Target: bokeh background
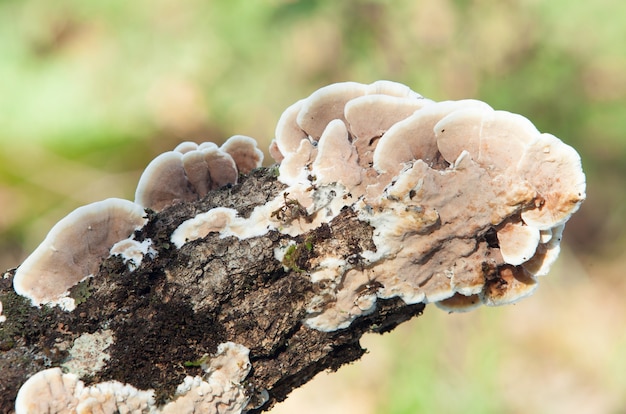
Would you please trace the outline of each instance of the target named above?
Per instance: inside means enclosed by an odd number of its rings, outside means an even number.
[[[0,0],[0,269],[17,266],[61,217],[80,205],[110,197],[132,198],[140,173],[151,159],[185,140],[221,142],[235,133],[255,137],[266,149],[278,118],[286,107],[328,83],[349,80],[367,83],[383,78],[398,81],[434,100],[474,98],[530,118],[540,130],[552,133],[580,151],[588,181],[588,199],[566,227],[562,256],[534,296],[512,306],[451,315],[429,306],[425,315],[384,336],[367,336],[362,343],[371,351],[359,362],[330,375],[321,374],[271,413],[626,413],[626,105],[626,2],[619,0],[577,1],[565,0],[190,0],[183,2],[176,0]]]

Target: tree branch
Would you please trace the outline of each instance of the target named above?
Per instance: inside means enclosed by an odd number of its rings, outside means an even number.
[[[215,206],[232,206],[244,217],[256,206],[278,195],[284,186],[278,183],[272,169],[258,169],[234,187],[213,192],[201,202],[177,204],[161,212],[151,214],[149,223],[136,235],[136,240],[151,239],[157,252],[154,260],[146,259],[139,268],[131,272],[117,255],[103,262],[98,274],[73,288],[71,296],[81,301],[73,312],[65,312],[56,307],[32,308],[28,300],[15,294],[11,286],[13,271],[9,271],[0,282],[0,296],[7,321],[0,325],[0,412],[11,412],[18,389],[28,377],[47,367],[61,366],[68,358],[73,341],[85,333],[111,331],[115,340],[106,351],[110,358],[102,369],[81,378],[87,385],[114,379],[141,389],[154,389],[159,405],[170,399],[185,376],[201,374],[201,368],[192,362],[216,351],[218,344],[230,341],[249,347],[253,369],[246,380],[250,390],[268,390],[270,400],[254,412],[262,412],[325,369],[334,370],[361,357],[364,351],[359,345],[359,339],[366,332],[386,332],[423,311],[424,304],[406,305],[399,299],[380,300],[374,313],[361,318],[348,329],[327,333],[307,328],[302,322],[307,313],[306,306],[318,288],[306,273],[309,259],[330,244],[340,249],[348,247],[353,255],[371,247],[371,227],[356,218],[353,212],[345,210],[328,225],[293,238],[276,232],[252,239],[240,240],[235,237],[220,238],[215,232],[203,239],[189,243],[179,250],[172,246],[169,235],[184,221]],[[307,239],[314,245],[308,255],[297,258],[298,271],[288,270],[273,255],[274,250],[288,239],[300,244]]]

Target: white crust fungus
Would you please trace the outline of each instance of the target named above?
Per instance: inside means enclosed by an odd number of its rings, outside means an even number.
[[[18,392],[15,407],[16,414],[56,413],[61,414],[76,414],[99,413],[104,414],[127,413],[176,414],[204,413],[209,414],[240,414],[250,400],[242,383],[250,371],[249,350],[242,345],[229,342],[218,345],[217,354],[206,358],[206,363],[202,365],[206,375],[186,378],[178,387],[175,399],[162,407],[156,407],[153,390],[141,391],[129,385],[114,381],[99,383],[86,387],[79,377],[82,373],[71,372],[64,374],[59,367],[41,371],[30,377],[22,386]]]
[[[0,323],[5,322],[6,320],[6,316],[4,315],[2,315],[3,305],[2,307],[2,303],[0,300]]]
[[[202,366],[206,373],[204,377],[193,377],[187,376],[182,384],[178,387],[177,392],[178,397],[172,402],[167,404],[159,412],[163,414],[195,413],[218,414],[240,414],[251,399],[247,396],[242,382],[250,372],[251,366],[249,359],[249,349],[242,345],[231,342],[219,344],[217,353],[206,361]]]
[[[127,238],[136,230],[142,227],[146,221],[143,208],[127,200],[113,198],[80,207],[58,222],[50,231],[44,240],[26,260],[17,269],[13,282],[15,292],[32,300],[33,305],[50,304],[63,304],[67,310],[72,310],[72,304],[64,297],[72,286],[96,272],[101,260],[107,257],[112,246],[119,241]]]
[[[76,414],[99,413],[105,414],[122,413],[154,413],[154,391],[140,391],[131,386],[114,381],[101,383],[86,387],[76,374],[71,373],[63,374],[60,368],[52,368],[38,372],[29,378],[22,386],[18,392],[15,405],[15,414],[24,414],[52,413],[61,414]]]
[[[116,243],[110,248],[110,256],[119,255],[130,270],[134,270],[140,266],[143,260],[144,256],[148,255],[148,256],[155,259],[157,252],[152,246],[152,239],[146,239],[141,242],[135,240],[131,237],[120,241]]]

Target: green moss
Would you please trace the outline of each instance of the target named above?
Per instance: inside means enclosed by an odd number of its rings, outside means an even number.
[[[286,251],[282,261],[283,265],[297,272],[304,272],[307,262],[311,256],[314,248],[313,243],[309,238],[302,243],[289,246]]]
[[[183,365],[186,367],[201,367],[210,359],[208,355],[204,355],[204,356],[196,360],[190,361],[185,361]]]
[[[76,306],[84,302],[91,296],[93,292],[93,288],[91,287],[90,278],[82,281],[70,289],[69,296],[74,299]]]
[[[280,173],[279,166],[280,168],[280,164],[274,164],[273,166],[269,167],[270,174],[275,177],[279,177]]]
[[[3,314],[6,318],[6,322],[0,323],[0,351],[6,351],[12,348],[15,344],[14,338],[24,331],[29,325],[27,322],[31,311],[32,304],[28,299],[13,292],[9,292],[0,296],[0,301],[3,305]]]

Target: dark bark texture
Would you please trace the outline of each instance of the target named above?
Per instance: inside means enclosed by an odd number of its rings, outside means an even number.
[[[323,370],[334,370],[361,357],[364,352],[358,341],[365,332],[386,332],[423,311],[424,304],[406,305],[400,299],[378,300],[375,312],[357,319],[346,329],[327,333],[310,329],[303,324],[307,303],[320,289],[307,274],[308,261],[321,252],[332,250],[347,258],[358,257],[359,252],[373,248],[371,228],[346,209],[329,224],[294,238],[296,245],[306,242],[310,247],[290,256],[290,271],[274,258],[274,249],[291,237],[275,232],[245,240],[233,237],[221,238],[215,233],[177,249],[170,241],[171,232],[184,221],[211,208],[220,206],[233,208],[246,218],[256,205],[264,204],[279,195],[284,186],[277,181],[273,170],[262,168],[242,178],[237,185],[212,192],[202,201],[174,205],[158,213],[149,212],[149,223],[135,235],[138,241],[149,237],[158,253],[154,259],[146,257],[140,267],[131,272],[118,256],[102,261],[98,274],[74,287],[70,292],[78,305],[74,311],[66,312],[54,307],[31,308],[29,301],[15,294],[12,288],[13,271],[8,271],[0,281],[0,299],[7,320],[0,325],[0,413],[11,413],[17,392],[29,376],[46,368],[60,366],[68,357],[68,350],[79,335],[107,329],[112,330],[115,341],[106,351],[111,355],[104,368],[92,375],[81,378],[87,385],[114,379],[141,389],[155,389],[157,402],[162,404],[170,399],[186,375],[200,375],[201,369],[195,361],[216,351],[218,344],[230,341],[249,347],[252,370],[246,380],[246,386],[252,396],[264,388],[269,394],[269,401],[257,409],[252,398],[250,413],[265,411]]]

